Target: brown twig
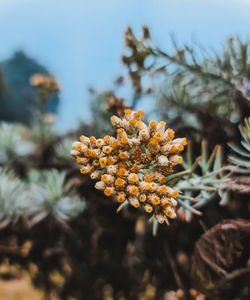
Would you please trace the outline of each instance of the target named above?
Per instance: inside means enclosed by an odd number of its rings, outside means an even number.
[[[178,287],[179,288],[183,290],[184,289],[184,285],[183,284],[180,276],[178,272],[176,264],[170,250],[169,246],[165,244],[164,248],[166,255],[171,267],[176,283]]]
[[[224,286],[227,282],[237,279],[239,277],[248,273],[250,273],[250,267],[247,267],[243,268],[237,269],[230,273],[227,273],[224,278],[221,279],[217,285],[217,287],[215,288],[219,289]]]

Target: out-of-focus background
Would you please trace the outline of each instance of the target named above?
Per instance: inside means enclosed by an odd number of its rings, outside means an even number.
[[[250,299],[250,201],[250,0],[146,0],[142,1],[130,0],[0,0],[0,278],[0,300],[121,300]],[[95,188],[95,181],[79,172],[80,166],[72,156],[84,154],[72,149],[72,143],[82,135],[100,137],[116,134],[109,121],[112,115],[124,117],[124,108],[145,110],[145,121],[163,120],[175,131],[176,137],[187,137],[188,144],[183,153],[183,164],[174,168],[174,174],[166,173],[168,186],[180,191],[176,209],[177,218],[166,225],[153,226],[157,218],[129,205],[117,212],[118,203]]]
[[[155,1],[151,0],[139,1],[119,1],[113,0],[103,1],[99,0],[87,1],[75,0],[71,1],[43,0],[0,0],[0,29],[1,39],[0,60],[3,62],[10,59],[14,59],[17,51],[23,51],[28,58],[33,59],[57,77],[62,87],[57,125],[58,130],[62,132],[69,128],[76,127],[78,119],[90,119],[89,112],[89,103],[90,99],[87,89],[91,86],[100,89],[108,89],[116,77],[126,74],[120,60],[120,55],[126,52],[124,48],[123,33],[129,24],[138,34],[142,24],[147,24],[150,28],[155,41],[161,46],[171,50],[170,35],[174,35],[177,41],[184,42],[196,42],[208,49],[219,50],[225,38],[236,34],[243,38],[249,34],[250,21],[249,17],[250,1],[246,0],[232,0],[212,1],[184,0],[180,1],[162,0]],[[6,80],[18,77],[14,68],[6,71]],[[132,96],[129,90],[124,88],[118,92],[122,96],[126,96],[128,102]],[[16,79],[22,81],[21,77]]]

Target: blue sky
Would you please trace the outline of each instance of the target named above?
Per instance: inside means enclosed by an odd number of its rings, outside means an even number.
[[[169,41],[169,35],[174,34],[179,42],[187,42],[194,40],[206,47],[213,47],[219,49],[226,37],[237,34],[243,38],[249,37],[250,21],[250,0],[121,0],[4,0],[0,0],[0,35],[1,39],[0,60],[7,58],[16,50],[23,49],[29,55],[37,59],[59,78],[62,88],[60,113],[57,126],[60,131],[74,127],[77,123],[77,118],[89,119],[89,99],[87,87],[92,86],[101,89],[109,88],[115,78],[125,70],[120,61],[120,55],[126,51],[123,42],[123,34],[127,25],[131,25],[135,32],[140,33],[141,24],[148,24],[151,30],[152,35],[159,45],[167,48]]]

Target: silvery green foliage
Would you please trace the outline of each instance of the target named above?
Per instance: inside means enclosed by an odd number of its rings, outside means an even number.
[[[16,159],[20,157],[22,157],[31,153],[34,149],[34,144],[30,141],[24,139],[22,135],[22,129],[24,128],[18,125],[10,125],[5,123],[1,123],[0,126],[0,163],[7,163]]]
[[[26,218],[31,226],[37,223],[50,214],[59,221],[62,222],[76,216],[82,212],[85,207],[85,202],[75,195],[71,195],[70,190],[73,184],[65,182],[65,172],[59,172],[54,169],[47,171],[32,170],[29,174],[29,182],[23,182],[10,171],[0,167],[0,228],[7,226],[11,223],[16,222],[21,215],[26,215]]]
[[[193,106],[197,108],[204,107],[208,109],[215,108],[218,115],[225,117],[232,120],[238,119],[237,103],[231,101],[229,95],[235,90],[240,91],[245,98],[249,100],[250,72],[250,49],[248,41],[244,42],[237,37],[228,39],[221,54],[208,55],[204,50],[200,50],[197,46],[192,48],[185,45],[181,51],[175,44],[177,54],[172,56],[162,52],[156,48],[154,54],[157,55],[157,53],[176,66],[172,82],[171,83],[175,93],[170,98],[173,102],[178,101],[177,106],[181,105],[187,108]],[[177,95],[177,91],[180,93]]]
[[[229,156],[229,161],[239,167],[234,171],[237,173],[246,174],[244,175],[250,174],[250,117],[244,120],[244,124],[239,126],[240,131],[242,138],[240,145],[230,144],[229,145],[231,148],[237,155],[233,155]]]
[[[6,226],[11,222],[17,221],[19,216],[23,213],[28,211],[31,205],[31,199],[26,185],[11,172],[4,168],[0,168],[0,227]]]
[[[221,200],[220,204],[226,204],[228,197],[228,192],[226,189],[227,175],[225,172],[225,168],[222,167],[222,153],[220,145],[215,147],[209,158],[208,156],[207,143],[203,140],[201,150],[201,156],[194,161],[192,161],[191,154],[191,147],[189,143],[186,158],[183,162],[184,171],[173,175],[169,177],[169,182],[175,189],[180,191],[180,194],[177,200],[181,208],[180,210],[185,212],[186,219],[189,220],[192,213],[195,213],[201,215],[201,213],[198,209],[209,203],[216,195],[220,196]]]
[[[32,139],[39,143],[40,143],[44,144],[49,142],[53,139],[55,135],[54,130],[53,123],[46,122],[45,117],[45,115],[41,114],[37,114],[37,121],[35,122],[34,123],[32,127]]]
[[[60,143],[56,145],[55,150],[56,154],[58,158],[61,158],[65,160],[71,159],[70,155],[69,157],[70,150],[71,152],[73,142],[78,138],[73,139],[69,138],[64,138]]]
[[[76,216],[82,212],[85,207],[85,203],[80,197],[75,195],[71,195],[70,190],[72,187],[72,183],[66,183],[66,172],[60,172],[55,169],[45,171],[31,170],[29,174],[30,190],[33,196],[32,198],[33,206],[32,211],[37,214],[33,220],[34,223],[45,217],[47,214],[51,214],[59,221],[64,221]]]
[[[244,41],[236,37],[229,38],[226,42],[222,50],[219,54],[213,51],[208,51],[196,44],[179,46],[173,38],[172,43],[174,51],[162,50],[153,40],[147,27],[144,26],[142,38],[137,38],[129,27],[125,34],[125,39],[126,45],[131,49],[130,54],[122,57],[124,63],[128,68],[130,77],[134,87],[142,97],[146,93],[149,80],[152,81],[153,90],[159,94],[159,105],[160,109],[165,108],[163,111],[169,120],[182,127],[193,127],[196,129],[201,129],[199,123],[203,123],[203,114],[210,112],[212,117],[218,117],[222,120],[225,120],[228,127],[223,129],[230,138],[231,134],[231,127],[244,116],[246,112],[244,107],[249,107],[248,101],[250,101],[249,91],[250,87],[250,44],[248,40]],[[157,87],[151,79],[156,76],[162,83]]]
[[[173,66],[174,71],[162,86],[159,99],[161,108],[163,104],[170,110],[169,119],[178,119],[182,126],[193,127],[199,130],[201,121],[200,116],[201,112],[206,111],[214,111],[218,117],[233,123],[239,121],[243,113],[241,110],[240,101],[236,95],[241,94],[246,101],[250,100],[249,94],[250,82],[250,49],[248,41],[244,42],[236,37],[228,39],[223,49],[222,53],[209,55],[205,50],[201,50],[196,46],[192,48],[185,45],[181,51],[176,45],[176,55],[170,55],[161,51],[157,48],[153,50],[155,57],[159,54]],[[229,137],[231,133],[230,128],[224,128]]]

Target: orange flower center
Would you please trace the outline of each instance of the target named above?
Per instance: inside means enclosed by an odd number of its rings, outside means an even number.
[[[125,197],[123,195],[119,195],[117,198],[117,202],[121,203],[125,201]]]
[[[173,191],[171,195],[172,197],[176,199],[178,197],[179,193],[178,191]]]
[[[117,178],[115,182],[115,185],[118,187],[123,187],[125,183],[125,181],[123,179],[119,178]]]
[[[120,160],[121,159],[126,159],[127,158],[127,154],[124,152],[123,152],[119,153]]]
[[[117,141],[114,141],[111,146],[113,148],[111,149],[116,149],[118,146],[119,145]]]
[[[122,128],[118,128],[117,130],[117,134],[120,134],[124,132],[124,129]]]
[[[125,168],[120,168],[118,171],[118,175],[121,176],[125,176],[125,175],[127,171]]]
[[[91,136],[89,139],[91,143],[94,143],[96,140],[94,136]]]
[[[144,181],[148,183],[151,183],[152,181],[152,177],[150,175],[146,175],[148,176],[145,176]]]
[[[99,162],[102,167],[105,166],[106,166],[107,160],[106,158],[100,158]]]
[[[134,119],[130,119],[129,122],[129,124],[134,126],[135,125],[137,121]]]
[[[149,124],[150,127],[152,128],[156,128],[157,124],[157,122],[155,121],[151,121]]]
[[[101,182],[102,180],[105,184],[107,181],[107,175],[105,174],[101,176]]]
[[[115,161],[114,160],[112,157],[108,157],[107,160],[107,164],[109,165],[113,165]]]
[[[84,151],[84,155],[85,157],[89,157],[91,154],[91,150],[88,149]]]
[[[126,114],[131,114],[132,113],[132,109],[125,109],[124,112]]]
[[[111,188],[105,188],[104,193],[106,196],[110,196],[112,193],[112,192]]]
[[[110,136],[108,135],[106,135],[103,139],[104,142],[107,143],[109,142]]]
[[[149,144],[153,145],[154,146],[158,145],[158,139],[156,138],[152,138],[149,140]]]
[[[121,139],[121,143],[123,144],[127,144],[128,142],[128,140],[126,136],[123,136]]]
[[[137,195],[139,191],[137,187],[135,186],[131,188],[130,193],[132,195]]]

